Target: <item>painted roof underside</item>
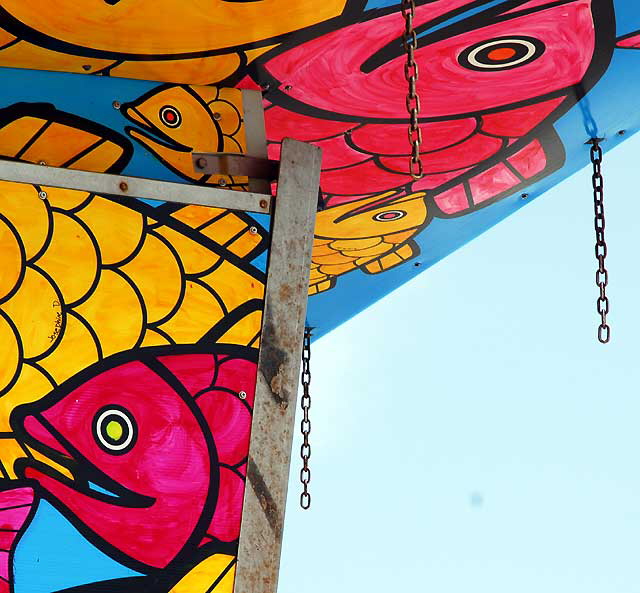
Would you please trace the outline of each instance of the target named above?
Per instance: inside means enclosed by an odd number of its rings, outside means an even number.
[[[322,189],[324,208],[319,214],[313,257],[309,322],[323,334],[484,231],[587,163],[586,139],[605,136],[607,150],[639,127],[640,15],[636,0],[430,0],[416,7],[423,160],[426,176],[417,182],[409,177],[402,39],[403,22],[398,5],[387,0],[319,0],[231,2],[223,0],[112,0],[79,5],[77,0],[40,1],[0,0],[0,142],[10,106],[20,103],[51,103],[58,110],[83,117],[126,137],[127,119],[111,106],[115,100],[126,104],[161,91],[176,92],[176,85],[216,85],[263,90],[270,154],[276,159],[283,136],[313,142],[323,147]],[[137,145],[122,172],[173,180],[177,174]],[[181,144],[196,151],[206,148],[183,138]]]

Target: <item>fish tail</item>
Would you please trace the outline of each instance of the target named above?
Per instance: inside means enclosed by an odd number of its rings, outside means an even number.
[[[11,593],[13,578],[12,570],[13,554],[20,538],[28,525],[35,506],[35,497],[33,489],[29,487],[16,487],[0,490],[0,593]]]

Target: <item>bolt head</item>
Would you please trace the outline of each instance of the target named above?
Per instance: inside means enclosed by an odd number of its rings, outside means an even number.
[[[239,394],[238,393],[240,399],[245,400],[247,397],[247,393],[244,391],[240,391]]]
[[[207,160],[203,157],[199,157],[196,162],[196,166],[200,169],[204,169],[205,168],[207,164]]]
[[[528,199],[529,195],[528,193],[522,193],[520,197],[523,201],[524,200]]]
[[[219,121],[222,117],[220,113],[218,112],[214,112],[213,115],[214,120]]]
[[[40,160],[39,162],[38,160],[38,165],[42,166],[46,166],[47,165],[46,161],[42,160]]]
[[[115,100],[112,104],[113,108],[119,110],[121,107],[121,103],[119,101]]]
[[[265,209],[268,207],[268,203],[267,200],[261,199],[263,200],[260,200],[259,204],[261,208]]]
[[[48,196],[46,191],[40,191],[38,195],[41,200],[46,200]]]
[[[288,84],[284,86],[284,90],[287,91],[289,91],[293,89],[292,85]]]
[[[120,190],[124,192],[128,191],[128,185],[127,183],[123,181],[124,182],[120,182],[119,187]]]
[[[258,232],[257,227],[253,226],[251,226],[249,230],[250,233],[255,235]]]
[[[227,185],[227,184],[226,180],[222,179],[221,178],[218,182],[218,185],[221,187],[226,187]]]

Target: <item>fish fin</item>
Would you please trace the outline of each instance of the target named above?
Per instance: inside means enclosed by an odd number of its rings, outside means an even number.
[[[133,146],[127,138],[110,128],[76,115],[58,110],[50,103],[25,103],[14,104],[0,110],[0,155],[6,158],[35,163],[43,162],[51,166],[90,171],[116,173],[122,171],[129,161],[133,153]]]
[[[616,47],[624,49],[640,49],[640,31],[635,31],[617,39]]]
[[[13,580],[13,555],[20,538],[29,524],[36,508],[34,490],[30,487],[15,487],[12,482],[2,482],[6,489],[0,491],[0,550],[0,593],[11,593]]]
[[[215,554],[205,559],[196,566],[176,584],[167,593],[233,593],[233,588],[235,577],[236,557],[224,554]]]
[[[553,127],[548,125],[537,137],[530,138],[528,142],[519,143],[501,160],[493,160],[487,164],[473,169],[457,184],[435,195],[433,201],[440,217],[457,217],[478,209],[510,196],[558,170],[565,163],[565,151],[561,140]]]
[[[362,266],[361,269],[369,274],[378,274],[394,267],[414,257],[420,253],[418,246],[412,241],[408,241],[393,251],[385,255]]]
[[[234,255],[251,260],[264,252],[268,244],[268,233],[248,215],[242,212],[236,212],[219,208],[194,205],[188,205],[179,207],[171,206],[172,210],[170,216],[197,230],[210,239],[229,250]]]
[[[336,283],[336,279],[332,277],[314,284],[310,284],[308,294],[310,296],[324,292],[333,288]]]

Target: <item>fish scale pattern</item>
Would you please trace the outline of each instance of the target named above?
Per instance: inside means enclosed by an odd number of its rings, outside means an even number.
[[[0,471],[5,478],[14,478],[13,465],[17,458],[38,454],[13,438],[8,418],[15,407],[41,398],[55,387],[102,358],[134,348],[171,344],[195,344],[201,339],[253,347],[258,346],[264,286],[262,274],[226,248],[179,220],[179,214],[154,218],[152,208],[130,207],[113,199],[83,192],[4,182],[0,185],[0,410]]]

